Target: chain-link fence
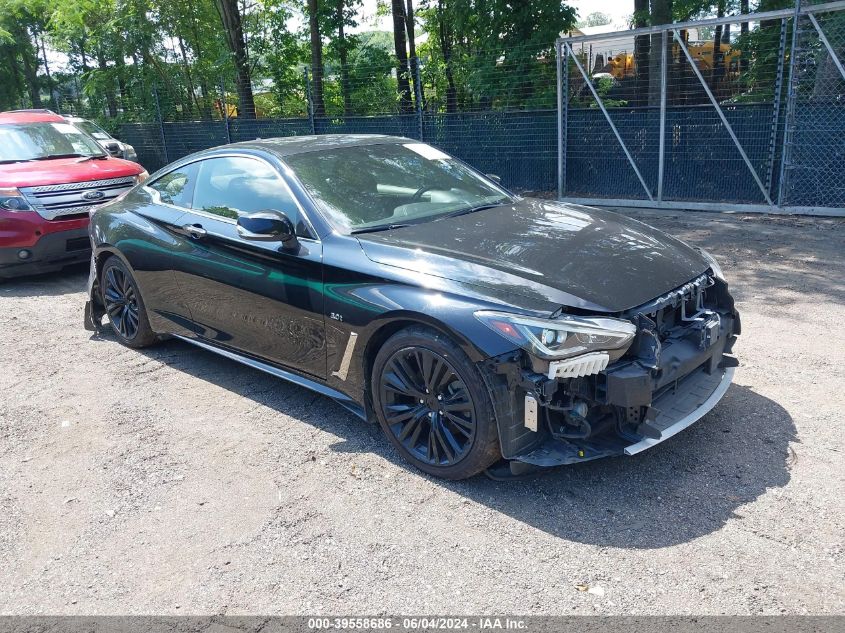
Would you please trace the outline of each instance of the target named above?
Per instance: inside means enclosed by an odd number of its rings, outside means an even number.
[[[194,151],[231,142],[279,136],[334,133],[382,133],[420,139],[461,158],[482,171],[499,175],[506,186],[523,191],[558,192],[559,197],[580,202],[709,209],[740,208],[751,210],[844,214],[845,182],[840,175],[845,145],[845,1],[809,4],[795,8],[597,35],[562,38],[554,46],[477,50],[445,60],[434,55],[400,61],[385,49],[367,49],[341,64],[327,61],[319,72],[304,63],[279,76],[253,77],[248,95],[234,75],[192,74],[175,62],[151,74],[125,75],[100,91],[84,92],[70,81],[52,96],[61,111],[94,118],[137,150],[140,162],[151,171]]]
[[[135,147],[140,162],[151,171],[190,153],[213,146],[252,139],[306,134],[369,133],[398,135],[427,141],[485,171],[500,176],[506,185],[518,190],[554,192],[556,167],[556,102],[554,44],[547,47],[473,52],[446,62],[429,57],[397,62],[396,57],[384,51],[370,51],[344,65],[326,63],[318,74],[307,64],[284,77],[255,79],[251,82],[251,95],[244,94],[234,76],[222,76],[199,87],[184,79],[168,82],[157,76],[143,84],[122,86],[109,101],[65,93],[59,105],[62,112],[94,118],[119,138]],[[182,72],[177,65],[170,72]]]
[[[728,205],[754,210],[845,214],[845,184],[840,174],[845,151],[845,2],[832,2],[750,15],[736,16],[591,36],[565,38],[558,41],[559,109],[559,150],[558,191],[562,198],[584,202],[679,208],[723,209]]]
[[[845,162],[845,8],[838,3],[835,7],[829,4],[808,6],[798,15],[798,25],[793,50],[795,63],[791,70],[792,77],[785,132],[786,142],[783,170],[784,178],[781,203],[788,207],[845,207],[845,178],[842,173]]]

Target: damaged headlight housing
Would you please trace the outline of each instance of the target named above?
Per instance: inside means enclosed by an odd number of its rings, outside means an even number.
[[[629,321],[614,318],[565,316],[553,319],[546,319],[494,311],[477,311],[474,316],[490,328],[536,356],[545,359],[559,359],[568,358],[591,352],[619,350],[618,355],[623,354],[632,341],[636,333],[636,327]]]

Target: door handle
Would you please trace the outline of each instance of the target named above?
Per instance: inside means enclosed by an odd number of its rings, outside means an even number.
[[[207,236],[207,232],[201,225],[197,224],[190,224],[188,225],[184,225],[183,228],[188,235],[192,238],[198,240],[203,238]]]

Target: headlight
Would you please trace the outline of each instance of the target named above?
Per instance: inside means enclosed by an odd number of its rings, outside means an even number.
[[[137,159],[137,154],[133,146],[128,144],[124,144],[124,159],[133,161]]]
[[[712,272],[715,277],[723,282],[727,281],[721,267],[715,259],[709,252],[702,248],[698,248],[698,250],[701,254],[707,261],[710,266]]]
[[[17,188],[0,188],[0,209],[7,211],[18,212],[25,212],[33,210],[24,196]]]
[[[562,317],[555,319],[548,319],[529,317],[508,313],[489,311],[479,311],[474,314],[480,321],[495,331],[538,357],[546,359],[558,359],[567,358],[595,351],[622,350],[621,355],[631,343],[636,333],[636,327],[629,321],[611,318]]]
[[[135,177],[136,181],[136,184],[139,184],[145,182],[149,176],[149,173],[145,170],[142,171],[142,172]]]

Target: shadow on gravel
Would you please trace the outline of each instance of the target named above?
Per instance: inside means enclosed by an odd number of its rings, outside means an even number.
[[[452,482],[429,478],[433,482],[460,495],[562,539],[603,546],[642,549],[659,548],[687,542],[720,529],[729,519],[741,519],[740,507],[757,499],[771,489],[787,485],[794,454],[789,445],[797,439],[792,417],[775,402],[741,385],[732,385],[722,402],[699,422],[670,440],[634,457],[611,458],[547,471],[531,479],[505,482],[489,480],[482,475],[466,481]],[[170,341],[139,352],[219,387],[344,438],[331,448],[338,453],[374,453],[401,467],[417,472],[396,453],[378,428],[366,424],[328,398],[178,341]]]
[[[789,445],[796,440],[796,430],[791,416],[778,404],[746,387],[733,385],[719,405],[692,427],[664,443],[636,456],[600,460],[559,469],[528,481],[516,482],[470,481],[444,484],[457,492],[538,529],[567,540],[609,547],[644,549],[665,547],[689,541],[720,529],[731,518],[741,519],[740,506],[753,501],[771,489],[785,486],[791,477],[789,471],[795,455]]]
[[[85,291],[90,265],[86,262],[69,266],[59,271],[35,275],[15,277],[8,279],[0,279],[0,297],[17,297],[56,296]]]

